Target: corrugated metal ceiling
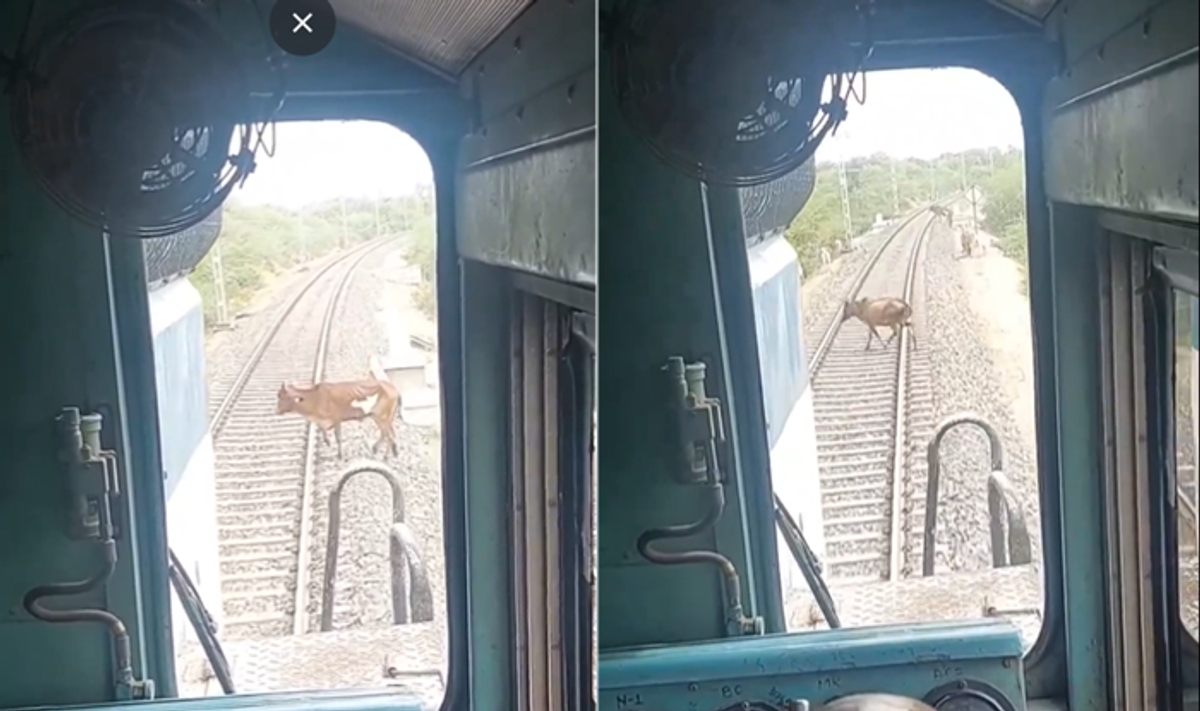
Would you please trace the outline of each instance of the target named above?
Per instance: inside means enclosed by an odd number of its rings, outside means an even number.
[[[1017,14],[1039,22],[1044,22],[1059,0],[987,0],[995,5],[1006,8]]]
[[[340,23],[352,27],[404,55],[446,76],[455,77],[535,0],[331,0]],[[985,0],[991,3],[1038,22],[1043,21],[1056,4],[1056,0]]]
[[[446,75],[456,76],[514,20],[531,4],[534,0],[331,0],[339,22],[366,34],[412,59]]]

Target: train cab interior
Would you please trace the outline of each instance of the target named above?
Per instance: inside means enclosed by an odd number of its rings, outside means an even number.
[[[1197,260],[1196,3],[1053,0],[779,3],[668,2],[607,0],[600,4],[599,308],[604,358],[599,374],[599,707],[674,710],[842,708],[835,699],[855,693],[891,693],[947,710],[1195,709],[1197,677],[1194,581],[1194,495],[1184,480],[1195,459],[1188,344]],[[766,374],[747,255],[750,188],[779,185],[811,159],[825,126],[871,101],[870,72],[935,67],[973,68],[1004,85],[1019,109],[1024,136],[1029,298],[1032,329],[1045,604],[1038,641],[1023,651],[1015,626],[982,610],[973,621],[788,632],[780,589],[773,483],[805,473],[775,469],[769,459]],[[810,583],[820,586],[821,566],[794,548]],[[928,708],[896,699],[877,708]],[[866,90],[851,77],[866,70]]]
[[[333,12],[337,26],[329,45],[309,56],[289,55],[273,42],[270,0],[172,0],[168,2],[21,0],[0,9],[0,124],[0,283],[10,304],[5,320],[3,446],[14,458],[0,489],[2,619],[0,623],[0,708],[52,708],[157,702],[157,708],[429,708],[388,688],[173,701],[178,694],[171,628],[189,623],[171,616],[162,462],[147,297],[146,254],[164,239],[182,252],[174,272],[185,276],[202,256],[184,234],[252,173],[254,157],[270,150],[275,121],[368,120],[389,123],[418,141],[433,167],[436,201],[438,328],[448,637],[443,709],[582,708],[592,692],[591,629],[590,496],[594,346],[595,11],[580,0],[489,0],[293,3],[297,11]],[[208,139],[231,142],[230,152],[206,149]]]
[[[434,169],[449,656],[443,709],[610,709],[795,711],[857,693],[895,693],[946,711],[1196,709],[1197,641],[1179,614],[1197,594],[1180,561],[1195,535],[1194,491],[1181,488],[1186,456],[1195,477],[1195,400],[1186,411],[1188,308],[1197,295],[1197,5],[1187,0],[938,0],[851,2],[758,2],[603,0],[598,8],[582,0],[332,1],[339,27],[330,45],[312,57],[285,57],[270,40],[268,1],[22,0],[0,8],[0,65],[5,87],[0,163],[0,264],[6,304],[3,448],[15,457],[0,485],[1,708],[119,707],[333,709],[422,709],[422,704],[373,689],[177,701],[161,461],[146,289],[145,241],[167,238],[203,217],[247,172],[263,126],[275,120],[368,119],[392,123],[422,144]],[[1005,620],[788,633],[779,588],[777,526],[765,417],[744,232],[744,191],[797,171],[858,94],[854,73],[941,65],[976,68],[1006,86],[1023,115],[1045,606],[1041,635],[1028,652]],[[60,414],[101,415],[98,445],[62,447]],[[180,124],[245,140],[217,165]],[[792,82],[779,94],[777,75],[764,82],[780,106],[760,114],[763,63],[776,61],[783,47]],[[735,133],[783,136],[765,150],[710,143]],[[70,598],[39,609],[27,603],[31,592]],[[597,313],[604,314],[604,366],[597,369]],[[599,503],[597,553],[591,557],[593,503]],[[800,563],[819,589],[819,565]],[[830,75],[830,97],[812,92]],[[704,32],[703,50],[682,46]],[[124,61],[100,60],[115,45]]]

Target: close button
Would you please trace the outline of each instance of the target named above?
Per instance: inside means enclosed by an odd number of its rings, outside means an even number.
[[[277,0],[270,13],[269,25],[272,38],[281,49],[289,54],[297,56],[310,56],[324,49],[331,41],[336,28],[336,18],[329,0]]]

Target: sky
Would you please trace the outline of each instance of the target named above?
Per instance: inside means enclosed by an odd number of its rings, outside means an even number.
[[[433,185],[432,169],[424,151],[416,141],[393,126],[379,122],[318,121],[314,122],[280,122],[276,127],[274,156],[266,156],[260,150],[256,159],[256,169],[243,186],[234,190],[230,201],[253,204],[267,203],[295,208],[338,197],[386,198],[412,194],[419,185]]]
[[[817,160],[834,160],[882,152],[898,157],[932,158],[940,154],[972,148],[1022,146],[1020,117],[1012,99],[999,83],[971,69],[877,71],[867,76],[865,105],[851,104],[847,121],[818,148]],[[432,169],[421,146],[393,126],[380,123],[331,121],[325,122],[287,122],[277,125],[275,156],[259,154],[257,170],[231,197],[236,202],[297,207],[338,197],[395,197],[413,193],[418,185],[432,185]]]
[[[948,68],[932,70],[901,70],[871,73],[866,77],[866,103],[858,106],[852,99],[847,118],[832,138],[828,138],[818,147],[817,158],[821,161],[864,156],[879,152],[899,157],[933,158],[941,154],[974,148],[1022,146],[1023,142],[1019,112],[1013,99],[998,82],[974,70]]]

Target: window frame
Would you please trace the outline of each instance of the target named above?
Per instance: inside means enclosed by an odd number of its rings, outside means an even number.
[[[510,480],[513,638],[514,708],[521,710],[562,703],[584,709],[592,698],[592,637],[582,631],[592,629],[590,561],[592,448],[592,416],[581,413],[583,408],[591,410],[595,395],[594,290],[515,271],[512,275],[513,296],[510,313],[510,406],[512,470]]]
[[[1156,301],[1152,321],[1160,338],[1165,334],[1171,344],[1164,348],[1159,340],[1148,342],[1148,346],[1160,351],[1157,382],[1147,383],[1152,392],[1157,392],[1162,400],[1158,415],[1162,420],[1157,449],[1163,452],[1161,465],[1167,473],[1168,490],[1162,492],[1164,515],[1170,515],[1169,540],[1163,542],[1170,547],[1168,558],[1174,561],[1173,579],[1164,602],[1173,613],[1175,629],[1169,633],[1168,642],[1178,649],[1178,655],[1191,664],[1180,661],[1183,669],[1195,669],[1200,651],[1200,642],[1184,627],[1179,586],[1179,529],[1178,479],[1176,403],[1179,397],[1190,397],[1190,393],[1180,392],[1177,386],[1177,366],[1174,343],[1176,332],[1176,299],[1181,296],[1200,299],[1200,263],[1194,250],[1158,244],[1152,251],[1153,288],[1148,291],[1148,296]],[[1194,677],[1183,682],[1195,687]],[[1194,227],[1190,234],[1198,235]]]
[[[1200,287],[1200,229],[1194,225],[1101,209],[1097,217],[1098,226],[1109,233],[1141,241],[1146,247],[1147,256],[1141,296],[1148,334],[1141,346],[1146,365],[1145,382],[1149,411],[1147,439],[1152,468],[1165,470],[1167,476],[1155,478],[1153,525],[1152,535],[1155,542],[1155,576],[1160,581],[1164,574],[1171,579],[1168,585],[1157,585],[1155,632],[1159,662],[1156,669],[1158,685],[1174,695],[1169,703],[1179,704],[1184,688],[1195,689],[1200,675],[1200,644],[1185,627],[1181,614],[1179,583],[1178,518],[1175,403],[1176,404],[1174,341],[1176,295],[1186,294],[1196,298]],[[1173,345],[1164,349],[1156,337],[1168,333]]]

